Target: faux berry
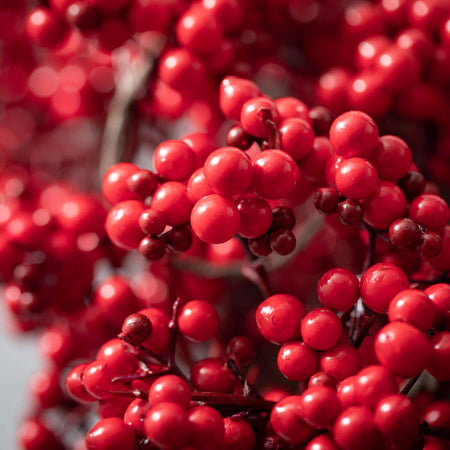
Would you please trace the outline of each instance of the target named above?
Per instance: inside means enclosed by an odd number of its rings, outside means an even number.
[[[220,321],[218,314],[213,306],[208,302],[200,300],[192,300],[183,306],[178,317],[178,326],[181,333],[188,338],[197,342],[203,342],[213,337],[216,333],[219,327]]]
[[[90,394],[89,394],[83,384],[83,375],[84,371],[88,365],[87,363],[76,365],[68,374],[65,379],[64,385],[67,393],[76,401],[80,403],[91,403],[97,399]]]
[[[360,283],[361,296],[368,307],[377,312],[382,313],[386,312],[393,297],[401,291],[409,288],[409,280],[402,270],[392,264],[378,263],[371,267],[363,273]]]
[[[364,215],[364,210],[359,201],[350,199],[347,199],[342,201],[337,204],[337,212],[340,220],[343,224],[348,225],[356,225],[362,222]]]
[[[155,150],[153,157],[153,162],[157,173],[163,178],[167,180],[178,181],[182,181],[189,177],[196,168],[196,156],[187,143],[181,140],[169,140],[160,144]]]
[[[428,372],[432,374],[436,378],[441,381],[446,381],[450,380],[450,331],[443,331],[431,337],[430,342],[432,349],[431,359],[429,364],[427,367]]]
[[[269,240],[270,248],[275,252],[283,256],[288,255],[294,251],[296,246],[296,239],[294,234],[290,230],[286,229],[278,229],[270,233]]]
[[[303,381],[309,378],[317,371],[318,359],[317,353],[303,342],[297,341],[293,341],[282,346],[279,351],[277,361],[277,365],[281,373],[288,379],[292,381]]]
[[[154,194],[159,182],[159,178],[156,174],[149,170],[142,169],[132,174],[127,180],[127,184],[130,191],[138,196],[143,200],[150,196]]]
[[[436,312],[435,306],[425,293],[416,289],[408,289],[398,293],[391,301],[389,305],[388,314],[390,322],[400,321],[408,323],[424,331],[426,331],[432,327],[435,320]]]
[[[426,181],[424,177],[420,172],[416,171],[409,171],[403,178],[399,180],[398,184],[403,191],[405,195],[408,199],[414,198],[422,193],[425,187]]]
[[[166,221],[165,214],[160,211],[153,209],[147,209],[139,216],[139,225],[142,231],[147,235],[152,236],[156,236],[162,233],[166,226]]]
[[[166,252],[166,242],[162,238],[158,237],[152,237],[146,236],[140,241],[138,249],[140,254],[150,261],[157,261],[161,259],[165,256]]]
[[[102,191],[105,198],[112,206],[120,202],[128,200],[140,200],[141,198],[137,193],[133,193],[128,186],[127,181],[132,175],[139,171],[139,169],[136,165],[129,163],[119,163],[110,167],[106,172],[103,178],[102,185]]]
[[[340,318],[332,310],[317,308],[308,313],[303,319],[301,323],[301,334],[302,338],[307,345],[313,349],[318,350],[326,350],[336,345],[342,334],[342,326]]]
[[[256,349],[254,344],[252,340],[245,336],[236,336],[230,340],[227,346],[226,351],[228,356],[233,359],[237,362],[241,364],[247,364],[251,362],[255,357],[256,353]]]
[[[354,406],[346,409],[339,415],[335,423],[333,431],[333,437],[335,441],[339,446],[348,450],[357,450],[363,447],[367,449],[376,450],[380,444],[380,435],[374,421],[372,413],[365,407]]]
[[[99,421],[88,433],[86,437],[86,445],[87,449],[92,450],[100,448],[107,450],[112,450],[119,447],[125,450],[131,450],[135,449],[136,443],[136,438],[135,433],[132,427],[119,418],[108,418]]]
[[[246,238],[255,238],[263,235],[268,230],[272,223],[272,211],[268,202],[259,197],[253,196],[249,196],[240,200],[236,205],[240,215],[240,224],[238,232],[239,235]]]
[[[291,445],[296,445],[307,442],[311,438],[314,433],[313,428],[308,425],[302,418],[302,400],[300,396],[289,396],[277,403],[272,410],[270,417],[270,423],[276,433]]]
[[[255,447],[256,437],[252,427],[246,420],[240,419],[232,420],[229,416],[223,419],[224,427],[224,435],[220,446],[221,450],[251,450]]]
[[[215,409],[209,406],[201,405],[189,409],[188,414],[188,418],[192,432],[189,442],[197,448],[201,449],[205,449],[219,446],[223,438],[225,432],[224,421],[220,413]]]
[[[253,162],[254,174],[252,185],[258,195],[268,199],[277,199],[285,197],[294,189],[299,177],[299,172],[297,166],[291,156],[284,152],[279,150],[266,150],[259,155]]]
[[[397,247],[401,249],[407,249],[414,248],[420,237],[420,232],[419,228],[416,223],[412,220],[408,218],[402,218],[398,219],[391,224],[389,228],[389,238],[392,243]]]
[[[378,332],[375,342],[375,350],[378,360],[389,370],[398,376],[411,377],[420,374],[426,367],[430,360],[432,351],[431,346],[425,334],[421,331],[410,324],[399,322],[395,322],[387,325]]]
[[[421,233],[416,247],[418,252],[422,255],[428,258],[434,257],[440,254],[442,250],[443,246],[442,238],[438,233],[431,231],[425,231]]]
[[[172,402],[177,404],[186,409],[189,407],[191,396],[191,390],[187,382],[181,378],[175,375],[165,375],[158,378],[152,385],[149,391],[148,398],[152,405],[155,405],[162,402]]]
[[[316,191],[314,198],[314,202],[315,206],[319,212],[326,214],[331,214],[336,212],[340,197],[336,189],[330,188],[321,188]]]
[[[366,158],[374,151],[378,143],[378,129],[376,123],[365,113],[358,111],[350,111],[338,116],[332,124],[330,130],[330,143],[337,154],[341,155],[345,158],[357,157]]]
[[[338,165],[335,176],[336,186],[339,192],[346,197],[353,199],[362,199],[370,196],[374,191],[377,185],[378,179],[377,172],[371,163],[362,158],[350,158],[344,160]]]
[[[188,441],[191,431],[187,413],[179,404],[171,402],[161,402],[152,407],[147,413],[144,422],[144,430],[151,443],[160,447],[182,447]]]
[[[294,228],[296,221],[295,215],[292,209],[285,206],[276,206],[272,211],[272,221],[270,229],[274,231],[278,229],[286,229],[291,230]]]
[[[281,344],[295,339],[300,336],[300,323],[306,312],[304,307],[300,300],[293,296],[285,294],[277,294],[268,298],[259,305],[256,312],[256,320],[258,328],[264,338],[273,343]]]
[[[124,336],[128,339],[135,345],[140,345],[144,341],[151,335],[152,329],[152,325],[150,320],[145,315],[138,313],[134,313],[127,317],[124,322],[122,326],[122,332]]]
[[[409,208],[409,217],[423,227],[433,231],[439,232],[447,225],[450,218],[450,211],[448,205],[441,197],[431,194],[423,194],[414,199]]]
[[[279,129],[281,144],[281,148],[294,159],[300,159],[308,155],[313,150],[314,138],[315,138],[313,130],[310,124],[303,119],[295,118],[290,118],[285,120],[280,124]]]
[[[207,181],[205,176],[203,167],[196,170],[191,176],[188,181],[187,188],[187,195],[190,201],[194,204],[202,198],[215,192],[213,190]]]
[[[191,381],[195,388],[202,391],[211,392],[215,392],[232,393],[235,385],[235,379],[231,371],[227,366],[226,362],[221,358],[207,358],[194,363],[191,367]]]
[[[109,237],[114,244],[124,249],[128,250],[137,248],[144,235],[139,226],[139,218],[146,208],[144,203],[136,200],[129,200],[115,205],[108,214],[105,225],[106,231]]]
[[[197,202],[192,210],[191,217],[191,225],[194,232],[201,240],[211,244],[217,244],[225,242],[232,238],[238,231],[240,223],[240,217],[239,212],[232,200],[215,194],[211,194],[203,198]]]
[[[268,98],[262,97],[256,97],[258,98],[253,98],[245,102],[240,113],[240,123],[245,132],[256,137],[268,138],[274,130],[274,125],[278,120],[278,112],[273,101]]]
[[[67,29],[64,23],[58,15],[54,14],[52,10],[43,7],[39,7],[32,10],[26,19],[25,26],[25,31],[31,41],[40,46],[45,47],[54,47],[61,43],[66,35]]]
[[[319,365],[320,370],[334,377],[337,381],[341,381],[348,377],[357,373],[362,368],[362,357],[359,351],[350,345],[348,344],[337,344],[336,346],[323,352],[320,358]]]
[[[254,138],[245,132],[240,125],[233,125],[227,132],[226,139],[227,145],[232,147],[236,147],[242,150],[247,150],[252,144],[254,142]]]
[[[329,387],[323,386],[316,386],[314,387],[310,387],[304,391],[301,397],[301,416],[306,423],[311,426],[319,429],[326,428],[332,425],[341,411],[341,405],[335,390]]]
[[[246,153],[239,149],[234,147],[224,147],[211,153],[205,163],[204,168],[204,172],[206,180],[216,194],[227,197],[244,193],[250,185],[253,175],[253,169],[251,159]]]
[[[320,279],[317,286],[317,292],[319,299],[324,307],[329,308],[335,311],[345,311],[352,307],[357,301],[359,297],[359,282],[355,275],[346,269],[337,268],[327,271]]]
[[[444,321],[450,317],[450,284],[441,283],[437,283],[427,288],[424,292],[433,303],[436,309],[436,323],[438,324]]]

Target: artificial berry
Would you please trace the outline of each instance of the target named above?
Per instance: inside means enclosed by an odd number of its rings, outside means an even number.
[[[181,333],[189,339],[198,342],[203,342],[213,337],[217,332],[220,324],[220,320],[218,314],[213,306],[208,302],[201,300],[192,300],[183,306],[178,317],[178,326]]]

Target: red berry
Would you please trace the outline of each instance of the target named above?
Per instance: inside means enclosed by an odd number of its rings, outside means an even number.
[[[351,308],[357,301],[359,297],[359,282],[355,275],[346,269],[336,268],[337,269],[332,269],[325,273],[320,279],[317,286],[317,292],[319,299],[324,307],[329,308],[335,311],[345,311]]]
[[[155,192],[152,198],[151,204],[151,208],[159,211],[165,214],[168,225],[175,226],[183,225],[188,222],[193,205],[188,198],[185,185],[172,180],[161,185]]]
[[[450,381],[450,331],[444,331],[439,333],[438,333],[431,337],[430,341],[432,348],[431,360],[427,368],[428,372],[440,381]]]
[[[259,197],[253,196],[249,196],[240,200],[236,205],[240,215],[240,224],[238,234],[243,237],[248,238],[255,238],[263,235],[270,227],[272,223],[272,211],[268,202]]]
[[[394,394],[399,390],[395,378],[385,367],[378,365],[372,365],[367,367],[366,367],[357,374],[354,382],[355,398],[360,405],[368,408],[373,409],[381,399],[390,394]]]
[[[152,324],[152,333],[142,344],[142,345],[159,354],[164,353],[168,348],[170,337],[169,328],[170,318],[167,313],[156,308],[147,308],[139,311],[139,313],[145,315],[149,319]]]
[[[146,208],[145,204],[136,200],[129,200],[117,204],[112,208],[108,214],[105,225],[106,231],[112,242],[119,247],[129,250],[137,248],[144,235],[139,226],[139,218]]]
[[[210,154],[206,161],[203,169],[206,180],[216,194],[227,197],[244,193],[250,185],[253,175],[253,169],[251,159],[246,153],[239,149],[234,147],[225,147],[217,150]]]
[[[232,238],[238,231],[240,223],[240,217],[239,212],[232,200],[215,194],[211,194],[203,198],[197,202],[192,210],[191,217],[191,225],[194,232],[201,240],[211,244],[217,244],[225,242]]]
[[[214,193],[213,189],[211,187],[207,181],[205,176],[203,167],[198,169],[193,173],[189,179],[187,187],[187,195],[190,201],[194,204],[204,197]]]
[[[346,409],[340,414],[335,423],[333,431],[333,437],[335,441],[339,446],[348,450],[358,450],[362,448],[373,450],[380,448],[380,437],[379,432],[375,424],[373,416],[367,408],[354,406]]]
[[[317,308],[308,313],[303,319],[301,323],[301,335],[305,343],[310,347],[316,350],[326,350],[336,345],[342,334],[342,326],[341,321],[337,314],[327,309]]]
[[[427,288],[424,292],[428,297],[434,304],[436,309],[436,323],[439,323],[450,318],[450,284],[441,283],[437,283]]]
[[[369,197],[374,191],[378,182],[377,172],[371,163],[362,158],[351,158],[343,160],[338,166],[335,175],[336,186],[339,192],[346,197],[353,199],[361,199]]]
[[[280,124],[279,129],[281,144],[281,148],[294,159],[300,159],[308,155],[313,149],[314,140],[315,138],[313,130],[310,124],[305,120],[298,118],[287,118]]]
[[[419,413],[412,400],[405,396],[400,394],[390,394],[381,399],[374,410],[374,422],[388,444],[404,448],[409,448],[417,434],[419,427]]]
[[[296,239],[294,234],[290,230],[284,229],[278,229],[270,233],[269,240],[270,248],[275,252],[283,256],[288,255],[294,251],[296,246]]]
[[[166,252],[166,243],[163,238],[157,237],[153,237],[145,236],[141,241],[138,249],[140,254],[150,261],[157,261],[161,259],[165,256]]]
[[[25,25],[25,31],[31,41],[36,44],[43,47],[54,47],[61,43],[66,35],[67,31],[66,25],[59,16],[55,14],[52,10],[43,7],[39,7],[32,10],[26,18]]]
[[[84,386],[83,381],[83,377],[84,371],[88,365],[87,363],[76,365],[68,374],[65,379],[64,385],[67,392],[74,400],[80,403],[91,403],[98,400],[90,394],[89,394]]]
[[[100,449],[105,450],[111,450],[119,448],[126,450],[134,450],[136,446],[136,438],[135,433],[132,427],[119,418],[112,417],[101,420],[89,431],[86,437],[86,447],[90,450]]]
[[[374,151],[378,143],[379,138],[377,124],[366,114],[359,111],[349,111],[337,117],[331,126],[330,131],[330,143],[337,154],[341,155],[345,158],[357,157],[366,158]]]
[[[268,123],[270,120],[274,125],[278,120],[278,112],[273,101],[268,98],[262,97],[257,97],[246,101],[243,105],[240,114],[240,119],[241,125],[245,132],[256,137],[268,138],[273,131],[273,126]]]
[[[293,191],[299,177],[299,172],[294,160],[285,152],[278,150],[265,150],[253,161],[254,175],[252,184],[257,194],[265,198],[272,199],[276,199],[283,198]]]
[[[280,344],[296,339],[300,336],[300,323],[305,314],[305,309],[300,300],[293,296],[285,294],[276,294],[268,298],[259,305],[256,312],[256,320],[258,328],[264,338],[273,343]]]
[[[203,342],[213,337],[217,332],[220,324],[220,320],[218,314],[213,306],[208,302],[200,300],[192,300],[183,306],[178,317],[178,326],[181,333],[191,340],[198,342]]]
[[[177,404],[186,409],[189,407],[191,399],[191,390],[189,384],[181,378],[175,375],[165,375],[158,378],[152,385],[147,396],[152,406],[162,402],[172,402]]]
[[[357,225],[361,223],[364,216],[364,212],[360,202],[356,200],[347,199],[338,203],[337,207],[337,211],[340,221],[345,225]]]
[[[315,192],[314,201],[315,206],[319,212],[326,214],[334,214],[337,210],[337,206],[339,202],[339,195],[336,189],[330,188],[321,188]]]
[[[144,422],[144,429],[148,438],[152,444],[161,447],[181,448],[188,440],[191,432],[191,427],[188,418],[187,412],[178,404],[171,402],[161,402],[152,407],[147,413]]]
[[[301,409],[302,411],[302,398],[299,396],[289,396],[277,403],[272,410],[270,417],[270,423],[276,433],[291,445],[296,445],[307,442],[313,435],[314,431],[302,418]]]
[[[126,181],[134,174],[140,170],[136,165],[129,163],[119,163],[112,166],[108,169],[103,177],[102,186],[102,191],[105,198],[112,206],[120,202],[128,200],[141,200],[141,198],[138,194],[131,191]]]
[[[409,208],[409,217],[423,227],[433,231],[439,232],[447,225],[450,218],[450,211],[448,206],[444,199],[443,199],[437,195],[429,194],[423,194],[414,199]]]
[[[190,408],[188,412],[188,418],[192,431],[191,437],[189,441],[191,443],[197,448],[202,449],[215,448],[219,447],[225,433],[224,420],[218,411],[210,406],[203,405]]]
[[[277,363],[279,370],[286,378],[292,381],[302,381],[307,379],[313,375],[317,370],[318,358],[317,353],[311,349],[303,342],[298,341],[294,341],[286,344],[281,347],[278,354]]]
[[[411,151],[408,145],[401,139],[395,136],[387,135],[380,137],[378,146],[370,156],[370,162],[372,163],[376,170],[380,179],[387,180],[395,182],[407,175],[409,169],[412,161]]]
[[[142,213],[139,218],[139,225],[142,231],[147,235],[152,236],[156,236],[162,233],[166,226],[166,221],[165,214],[160,211],[153,209],[148,208]]]
[[[397,247],[401,249],[407,249],[414,248],[420,237],[420,232],[419,228],[416,223],[412,220],[408,218],[402,218],[396,220],[390,225],[389,232],[389,238],[392,243]]]
[[[250,450],[254,449],[256,441],[256,437],[252,427],[246,420],[240,419],[233,420],[227,416],[223,421],[224,425],[224,435],[220,447],[221,450]]]
[[[322,429],[323,428],[331,427],[341,411],[341,405],[339,399],[335,390],[325,386],[316,386],[314,387],[310,387],[304,391],[301,397],[301,416],[306,423],[314,428]]]
[[[256,353],[256,349],[254,344],[252,340],[245,336],[236,336],[230,340],[226,348],[226,352],[229,357],[233,359],[240,364],[249,364],[255,357]]]
[[[133,313],[126,318],[123,323],[122,328],[122,332],[125,337],[130,340],[133,345],[139,345],[151,335],[152,329],[152,324],[150,320],[145,315],[138,313]]]
[[[233,392],[235,384],[235,379],[231,371],[226,365],[226,361],[221,358],[207,358],[194,363],[191,367],[191,381],[195,388],[202,391],[229,393]]]
[[[399,321],[408,323],[424,331],[426,331],[432,327],[434,323],[436,314],[436,309],[433,303],[426,294],[419,290],[415,289],[408,289],[398,293],[392,300],[389,305],[388,313],[389,321],[392,322]]]
[[[420,374],[426,367],[430,360],[432,351],[431,346],[425,334],[416,328],[409,324],[400,322],[395,322],[387,325],[378,332],[375,342],[375,350],[377,358],[385,367],[398,376],[411,377]]]
[[[341,381],[348,377],[357,373],[362,368],[362,357],[359,351],[350,345],[348,344],[337,344],[336,346],[323,352],[320,358],[319,364],[320,370],[334,377],[337,381]]]
[[[361,296],[368,307],[377,312],[384,314],[387,310],[392,299],[397,293],[409,288],[409,280],[402,270],[391,264],[379,263],[372,266],[363,273],[360,283]]]
[[[175,181],[182,181],[189,177],[196,168],[196,156],[188,144],[181,140],[168,140],[160,144],[155,150],[153,157],[153,162],[157,173],[164,179]]]

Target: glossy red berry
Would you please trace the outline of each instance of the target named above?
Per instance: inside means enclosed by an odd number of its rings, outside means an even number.
[[[409,377],[420,374],[426,367],[430,360],[432,351],[431,346],[425,334],[421,331],[410,324],[399,322],[395,322],[387,325],[378,332],[375,342],[375,350],[377,358],[385,367],[396,375],[400,376]]]
[[[309,115],[309,110],[306,104],[294,97],[280,97],[274,101],[276,107],[279,113],[280,121],[293,118],[301,119],[305,121],[310,125],[311,121]]]
[[[285,294],[276,294],[263,301],[258,307],[256,313],[256,320],[258,328],[264,338],[273,343],[281,344],[295,339],[300,336],[300,323],[306,312],[304,307],[300,300],[293,296]]]
[[[203,169],[206,180],[216,194],[227,197],[230,197],[234,195],[241,194],[247,190],[251,183],[253,175],[253,169],[250,157],[243,151],[235,147],[225,147],[217,150],[210,154],[206,161]]]
[[[111,450],[119,448],[126,450],[133,450],[136,446],[136,436],[132,427],[124,422],[122,419],[113,417],[101,420],[89,431],[86,437],[86,446],[88,450],[102,449],[103,450]]]
[[[396,182],[400,179],[406,176],[410,167],[412,160],[411,150],[405,141],[395,136],[387,135],[379,137],[379,143],[374,151],[370,156],[370,162],[372,163],[376,170],[380,179]]]
[[[207,358],[194,363],[191,367],[191,381],[195,388],[202,391],[211,392],[215,392],[232,393],[235,385],[235,379],[230,369],[228,368],[225,360],[221,358]]]
[[[361,204],[358,200],[346,199],[337,204],[337,211],[339,219],[344,225],[357,225],[361,223],[363,219],[364,215],[364,211]]]
[[[179,404],[171,402],[161,402],[152,407],[147,413],[144,422],[144,429],[148,438],[152,444],[161,447],[171,447],[180,448],[188,441],[191,431],[191,427],[189,422],[187,412]]]
[[[316,372],[318,363],[318,357],[316,351],[310,348],[303,342],[297,341],[293,341],[282,346],[279,351],[277,361],[277,365],[281,373],[288,379],[292,381],[303,381],[309,378]]]
[[[341,155],[345,158],[357,157],[366,158],[374,151],[378,143],[379,138],[377,124],[366,114],[359,111],[349,111],[337,117],[330,127],[330,143],[337,154]]]
[[[220,447],[221,450],[250,450],[254,449],[256,441],[256,437],[252,427],[246,420],[242,419],[233,420],[227,416],[223,421],[224,425],[224,435]]]
[[[289,396],[277,403],[272,410],[270,417],[270,423],[276,433],[291,445],[296,445],[307,442],[313,436],[314,432],[313,428],[308,425],[303,419],[301,414],[302,408],[302,398],[299,396]]]
[[[356,376],[354,384],[355,394],[355,398],[360,405],[372,409],[376,406],[381,399],[390,394],[395,394],[398,390],[398,386],[395,377],[384,367],[380,365],[371,365],[361,370]]]
[[[177,404],[186,409],[189,407],[191,398],[191,390],[189,384],[181,378],[175,375],[165,375],[158,378],[152,385],[149,391],[148,398],[151,404],[155,405],[162,402],[172,402]]]
[[[209,406],[201,405],[189,409],[188,414],[188,418],[192,431],[189,443],[200,449],[206,449],[216,447],[218,447],[224,436],[224,422],[222,417],[217,410]]]
[[[162,233],[166,226],[166,221],[165,214],[160,211],[153,209],[148,208],[142,213],[139,218],[139,225],[142,231],[147,235],[152,236],[156,236]]]
[[[240,216],[235,204],[232,200],[215,194],[211,194],[203,198],[197,202],[192,210],[191,217],[191,224],[193,232],[202,240],[211,244],[217,244],[225,242],[232,238],[238,232],[240,224]]]
[[[353,375],[346,378],[337,384],[336,388],[338,397],[340,400],[343,410],[351,406],[357,406],[358,404],[356,397],[356,391],[355,387],[357,375]]]
[[[191,176],[188,181],[187,188],[187,195],[190,201],[194,204],[202,198],[215,192],[213,190],[207,181],[205,176],[203,167],[196,170]]]
[[[340,197],[336,189],[330,188],[321,188],[316,191],[314,198],[314,203],[317,210],[322,213],[327,214],[332,214],[336,212],[338,203],[339,203]]]
[[[312,375],[308,381],[308,388],[310,387],[321,386],[326,386],[331,388],[335,390],[336,389],[337,383],[335,379],[330,375],[320,371],[319,371]]]
[[[371,196],[365,199],[363,203],[364,211],[364,221],[375,228],[381,229],[385,229],[389,228],[393,221],[401,217],[403,217],[406,209],[406,199],[402,190],[394,183],[387,181],[381,181]]]
[[[28,419],[21,424],[18,430],[18,441],[21,448],[25,450],[38,450],[42,449],[57,450],[63,449],[63,446],[55,435],[40,419],[36,418],[37,419]]]
[[[137,248],[144,235],[139,226],[139,218],[146,208],[145,204],[136,200],[129,200],[117,204],[112,208],[108,214],[105,225],[106,231],[112,242],[119,247],[129,250]]]
[[[278,150],[266,150],[259,155],[253,162],[254,174],[252,186],[253,186],[257,194],[265,198],[272,199],[278,199],[287,196],[294,189],[299,177],[299,172],[294,160],[285,152]]]
[[[416,289],[408,289],[398,293],[390,302],[388,312],[388,317],[391,322],[399,321],[408,323],[424,331],[426,331],[432,327],[434,323],[436,314],[436,309],[433,303],[424,292]]]
[[[424,292],[433,303],[436,309],[436,323],[438,324],[450,318],[450,284],[441,283],[437,283],[427,288]]]
[[[228,356],[233,359],[240,364],[247,364],[251,362],[255,357],[256,353],[256,349],[254,344],[252,340],[245,336],[236,336],[230,340],[227,346],[226,351]]]
[[[102,191],[105,198],[112,206],[120,202],[128,200],[141,200],[141,198],[138,194],[131,191],[127,182],[130,177],[139,171],[139,169],[136,165],[129,163],[119,163],[110,167],[106,172],[103,178],[102,185]]]
[[[152,198],[151,204],[151,208],[164,213],[168,224],[172,226],[177,226],[182,225],[188,222],[193,205],[187,195],[186,187],[182,183],[174,181],[170,181],[161,185],[155,192]]]
[[[222,80],[219,92],[219,101],[220,107],[225,116],[231,119],[238,121],[240,120],[240,116],[243,105],[250,99],[260,96],[261,93],[257,85],[252,81],[232,76],[228,76]]]
[[[280,123],[279,129],[281,144],[281,148],[294,159],[300,159],[308,155],[312,151],[315,137],[314,132],[310,124],[305,120],[298,118],[289,118]]]
[[[145,315],[138,313],[133,313],[126,318],[123,323],[122,328],[122,334],[134,345],[140,345],[144,341],[150,337],[152,330],[152,324],[150,320]]]
[[[166,242],[161,238],[156,236],[152,237],[146,236],[140,241],[138,249],[140,254],[150,261],[157,261],[161,259],[165,256],[166,252]]]
[[[278,112],[273,101],[265,97],[257,97],[249,100],[244,103],[240,114],[240,123],[245,132],[256,137],[269,138],[274,129],[273,126],[278,120]]]
[[[181,333],[189,339],[198,342],[203,342],[213,337],[217,333],[220,323],[219,315],[212,304],[202,300],[192,300],[183,306],[178,317],[178,326]]]
[[[269,203],[262,198],[254,196],[249,196],[240,200],[236,205],[240,215],[240,224],[238,232],[239,235],[246,238],[255,238],[263,235],[270,227],[272,223],[272,210]]]
[[[431,337],[430,341],[432,348],[432,353],[430,362],[427,368],[428,372],[432,374],[436,378],[441,381],[450,381],[450,331],[443,331]]]
[[[145,416],[147,412],[151,406],[148,401],[143,399],[137,398],[130,403],[126,410],[124,414],[124,419],[125,423],[133,427],[136,433],[140,436],[145,435],[144,426],[144,422]]]
[[[319,365],[320,370],[334,377],[339,382],[350,376],[356,374],[361,369],[363,361],[360,352],[349,344],[337,344],[336,346],[323,352],[320,358]]]
[[[329,387],[323,386],[317,386],[313,387],[310,387],[304,391],[301,397],[301,416],[306,423],[314,428],[322,429],[332,426],[335,420],[341,411],[341,405],[339,399],[335,390]]]
[[[359,297],[359,281],[353,273],[346,269],[336,268],[337,269],[332,269],[323,274],[318,283],[317,288],[317,292],[319,299],[324,307],[329,308],[335,311],[345,311],[352,307],[357,301]]]
[[[335,176],[336,187],[341,194],[352,199],[361,199],[369,197],[374,191],[377,185],[378,181],[377,173],[373,165],[368,161],[362,158],[352,157],[354,158],[345,159],[338,165]]]
[[[87,363],[76,365],[68,374],[65,379],[64,384],[67,393],[76,401],[80,403],[91,403],[98,400],[90,394],[89,394],[83,384],[83,377],[84,371],[88,365]]]
[[[417,434],[419,426],[419,412],[411,399],[401,394],[390,394],[381,399],[374,410],[374,422],[386,441],[391,445],[395,445],[405,448],[409,447]]]
[[[339,450],[339,448],[332,438],[328,435],[320,435],[310,440],[305,448],[305,450]]]
[[[409,288],[409,280],[402,270],[391,264],[379,263],[372,266],[364,272],[361,278],[360,285],[361,296],[367,306],[373,310],[382,314],[386,312],[393,297],[398,293]]]
[[[340,414],[335,423],[333,430],[333,437],[335,441],[339,446],[348,450],[357,450],[363,448],[374,450],[378,449],[380,444],[380,436],[372,414],[366,407],[354,406],[346,409]]]
[[[153,162],[157,173],[163,178],[167,180],[178,181],[182,181],[188,178],[196,168],[196,157],[190,146],[182,140],[168,140],[160,144],[155,150],[153,157]]]
[[[66,35],[67,31],[66,24],[62,21],[60,17],[51,10],[43,7],[39,7],[32,10],[27,17],[25,23],[25,31],[31,41],[36,44],[43,47],[54,47],[61,43]]]
[[[450,218],[450,211],[448,206],[444,199],[436,195],[430,194],[423,194],[414,199],[409,208],[409,217],[423,227],[433,231],[439,232],[447,225]]]
[[[336,345],[342,334],[342,326],[341,321],[337,314],[330,310],[321,308],[317,308],[308,313],[303,319],[301,323],[301,334],[302,338],[307,345],[313,349],[318,350],[326,350]]]
[[[170,317],[166,312],[156,308],[147,308],[139,311],[139,313],[145,315],[149,319],[152,324],[152,332],[148,338],[142,343],[142,345],[159,354],[164,353],[168,348],[170,337],[169,329]]]
[[[290,230],[286,229],[278,229],[270,233],[269,240],[270,248],[275,252],[283,256],[291,254],[295,250],[296,244],[296,238],[294,234]]]
[[[392,243],[397,247],[401,249],[407,249],[414,248],[420,237],[420,232],[419,228],[416,223],[412,220],[408,218],[402,218],[396,220],[390,225],[389,230],[389,238]]]

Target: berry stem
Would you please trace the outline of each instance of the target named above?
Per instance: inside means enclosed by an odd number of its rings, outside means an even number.
[[[240,370],[233,359],[229,358],[226,365],[230,368],[238,380],[242,383],[243,387],[243,396],[251,396],[262,399],[262,397],[254,386],[250,384],[245,376]]]

